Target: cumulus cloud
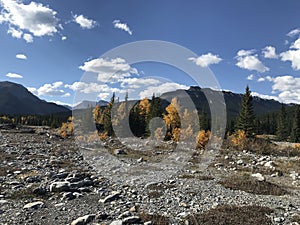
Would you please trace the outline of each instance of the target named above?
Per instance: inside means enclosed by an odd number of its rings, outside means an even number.
[[[255,74],[251,74],[247,76],[247,80],[253,80],[255,76],[253,75]]]
[[[196,65],[203,67],[207,67],[212,64],[217,64],[223,60],[217,55],[213,55],[212,53],[209,53],[202,55],[197,58],[193,57],[191,57],[188,59],[196,63]]]
[[[62,36],[61,39],[62,41],[63,39],[63,41],[67,39],[67,37],[66,36]]]
[[[148,87],[144,90],[140,92],[140,98],[151,97],[153,94],[160,95],[166,92],[174,91],[178,89],[185,89],[185,90],[189,88],[188,86],[176,83],[169,82],[156,86],[150,86]]]
[[[255,92],[251,92],[252,96],[254,96],[259,97],[264,99],[273,100],[280,101],[280,99],[276,96],[274,96],[262,94]]]
[[[35,88],[28,88],[28,90],[35,94],[36,94],[39,96],[52,96],[69,97],[70,95],[70,93],[66,93],[62,88],[63,88],[63,82],[59,81],[58,81],[51,84],[45,84],[37,89]]]
[[[266,46],[263,50],[262,48],[262,52],[265,59],[266,58],[274,59],[278,58],[278,54],[277,56],[275,47],[271,46]]]
[[[27,58],[28,57],[24,54],[17,54],[16,57],[18,59],[26,60]]]
[[[111,94],[109,93],[101,93],[97,96],[102,100],[108,100]]]
[[[291,30],[287,35],[287,36],[292,37],[296,36],[296,35],[300,34],[300,29],[298,28]]]
[[[257,79],[257,82],[261,82],[265,81],[265,78],[263,77],[261,77]]]
[[[138,74],[138,73],[137,69],[130,66],[125,60],[121,58],[108,59],[100,58],[96,58],[98,59],[93,59],[84,63],[84,64],[85,65],[78,67],[84,71],[89,72],[97,73],[98,75],[98,81],[103,82],[119,82],[123,79],[132,75],[130,74]]]
[[[64,86],[74,91],[76,91],[87,94],[94,93],[105,93],[120,92],[120,89],[116,88],[109,87],[107,84],[102,84],[91,82],[93,83],[79,82],[75,82],[72,84],[68,84]]]
[[[23,37],[27,42],[32,42],[33,36],[39,37],[47,35],[52,35],[58,32],[58,23],[59,21],[56,17],[56,12],[47,6],[42,5],[44,4],[33,2],[33,1],[28,4],[23,4],[22,0],[0,0],[0,3],[3,9],[0,15],[0,23],[5,23],[9,25],[8,33],[14,37],[19,38]],[[31,34],[31,39],[27,36]],[[23,35],[25,32],[27,35]]]
[[[23,78],[23,76],[16,73],[8,73],[7,72],[6,77],[19,79]]]
[[[146,86],[159,84],[160,82],[159,80],[151,78],[126,78],[122,80],[121,85],[122,88],[128,88],[135,89],[140,88]]]
[[[273,83],[272,87],[273,93],[279,93],[278,96],[279,100],[286,103],[291,103],[291,102],[300,104],[300,78],[294,77],[290,75],[286,75],[284,76],[279,76],[272,79]]]
[[[11,34],[11,36],[18,39],[22,38],[23,32],[12,27],[9,27],[8,31],[6,32],[9,34]]]
[[[81,28],[84,29],[90,29],[94,28],[97,24],[97,22],[91,19],[89,19],[82,15],[74,15],[73,17],[73,21],[80,25]]]
[[[282,61],[290,61],[292,64],[292,68],[295,70],[300,70],[300,38],[299,38],[290,46],[290,50],[286,51],[287,52],[282,52],[280,55]]]
[[[239,51],[238,52],[236,58],[238,62],[235,64],[239,67],[243,69],[252,70],[259,72],[264,72],[269,71],[269,68],[264,65],[258,58],[258,55],[253,53],[255,53],[255,50],[241,50]]]
[[[119,20],[114,20],[113,22],[114,28],[120,29],[125,31],[130,35],[132,35],[133,32],[132,31],[126,23],[123,23]]]
[[[23,35],[23,39],[28,43],[32,43],[33,41],[33,36],[30,34],[26,33]]]

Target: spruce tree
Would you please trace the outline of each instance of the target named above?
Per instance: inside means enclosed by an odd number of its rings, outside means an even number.
[[[286,141],[289,135],[288,128],[287,114],[286,111],[284,104],[282,104],[281,109],[279,115],[277,129],[276,133],[278,141]]]
[[[244,94],[242,100],[241,108],[238,120],[237,128],[240,130],[244,131],[247,137],[252,137],[254,134],[254,123],[255,117],[252,102],[252,97],[251,92],[249,88],[249,86],[247,86]]]
[[[293,142],[298,142],[296,143],[300,142],[300,106],[296,106],[292,129],[291,140]]]

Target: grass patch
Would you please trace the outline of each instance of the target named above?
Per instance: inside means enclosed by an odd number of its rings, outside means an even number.
[[[258,181],[254,178],[250,177],[251,176],[247,174],[243,174],[241,175],[236,175],[229,177],[226,178],[219,182],[222,185],[226,188],[228,188],[234,190],[239,190],[244,191],[250,193],[261,195],[272,195],[279,196],[284,195],[289,193],[285,190],[276,185],[266,181]]]
[[[162,196],[164,194],[162,192],[158,191],[151,191],[148,193],[148,197],[151,198],[158,198]]]
[[[215,224],[224,225],[250,225],[257,224],[272,225],[272,220],[265,215],[272,213],[274,211],[271,209],[266,207],[254,206],[244,206],[240,207],[236,206],[224,205],[226,206],[220,206],[214,209],[208,211],[201,214],[196,214],[188,216],[187,220],[189,221],[189,225],[217,225]]]
[[[300,215],[298,214],[296,215],[295,215],[291,218],[291,222],[295,222],[300,223]]]
[[[170,224],[170,221],[168,217],[162,215],[156,214],[150,214],[142,212],[140,212],[139,215],[140,219],[141,217],[142,222],[146,222],[151,221],[152,223],[150,224],[155,225],[165,225]]]

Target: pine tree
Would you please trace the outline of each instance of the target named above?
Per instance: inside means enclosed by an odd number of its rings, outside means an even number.
[[[277,134],[277,139],[280,141],[286,141],[289,135],[288,128],[287,114],[286,111],[284,104],[282,104],[281,109],[279,115],[277,129],[276,136]]]
[[[254,133],[254,123],[255,117],[253,109],[251,92],[249,88],[249,86],[248,85],[242,99],[242,103],[237,126],[238,130],[240,130],[244,131],[247,137],[252,137]]]
[[[291,140],[293,142],[298,142],[296,143],[300,142],[300,106],[296,106],[292,129]]]

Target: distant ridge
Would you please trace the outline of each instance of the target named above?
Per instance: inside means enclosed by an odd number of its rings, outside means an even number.
[[[7,81],[2,81],[4,82],[0,82],[0,115],[43,115],[61,113],[66,113],[71,111],[64,106],[58,105],[54,103],[50,103],[40,99],[29,91],[23,86],[19,84]]]
[[[197,86],[193,86],[186,90],[178,90],[170,92],[167,92],[161,95],[161,98],[170,101],[173,97],[177,97],[181,101],[187,101],[186,99],[190,97],[193,101],[200,114],[204,107],[204,109],[209,113],[209,105],[206,98],[205,93],[209,95],[211,94],[214,95],[220,94],[220,91],[216,91],[208,88],[201,88]],[[226,105],[227,117],[228,119],[235,118],[239,115],[239,113],[241,106],[241,102],[243,94],[239,94],[227,91],[222,91]],[[265,99],[259,97],[253,96],[253,103],[254,111],[256,115],[261,115],[269,113],[274,112],[280,109],[281,103],[275,100]],[[222,104],[222,102],[215,102],[212,104]],[[285,106],[291,106],[291,104]],[[164,103],[167,104],[169,103]]]

